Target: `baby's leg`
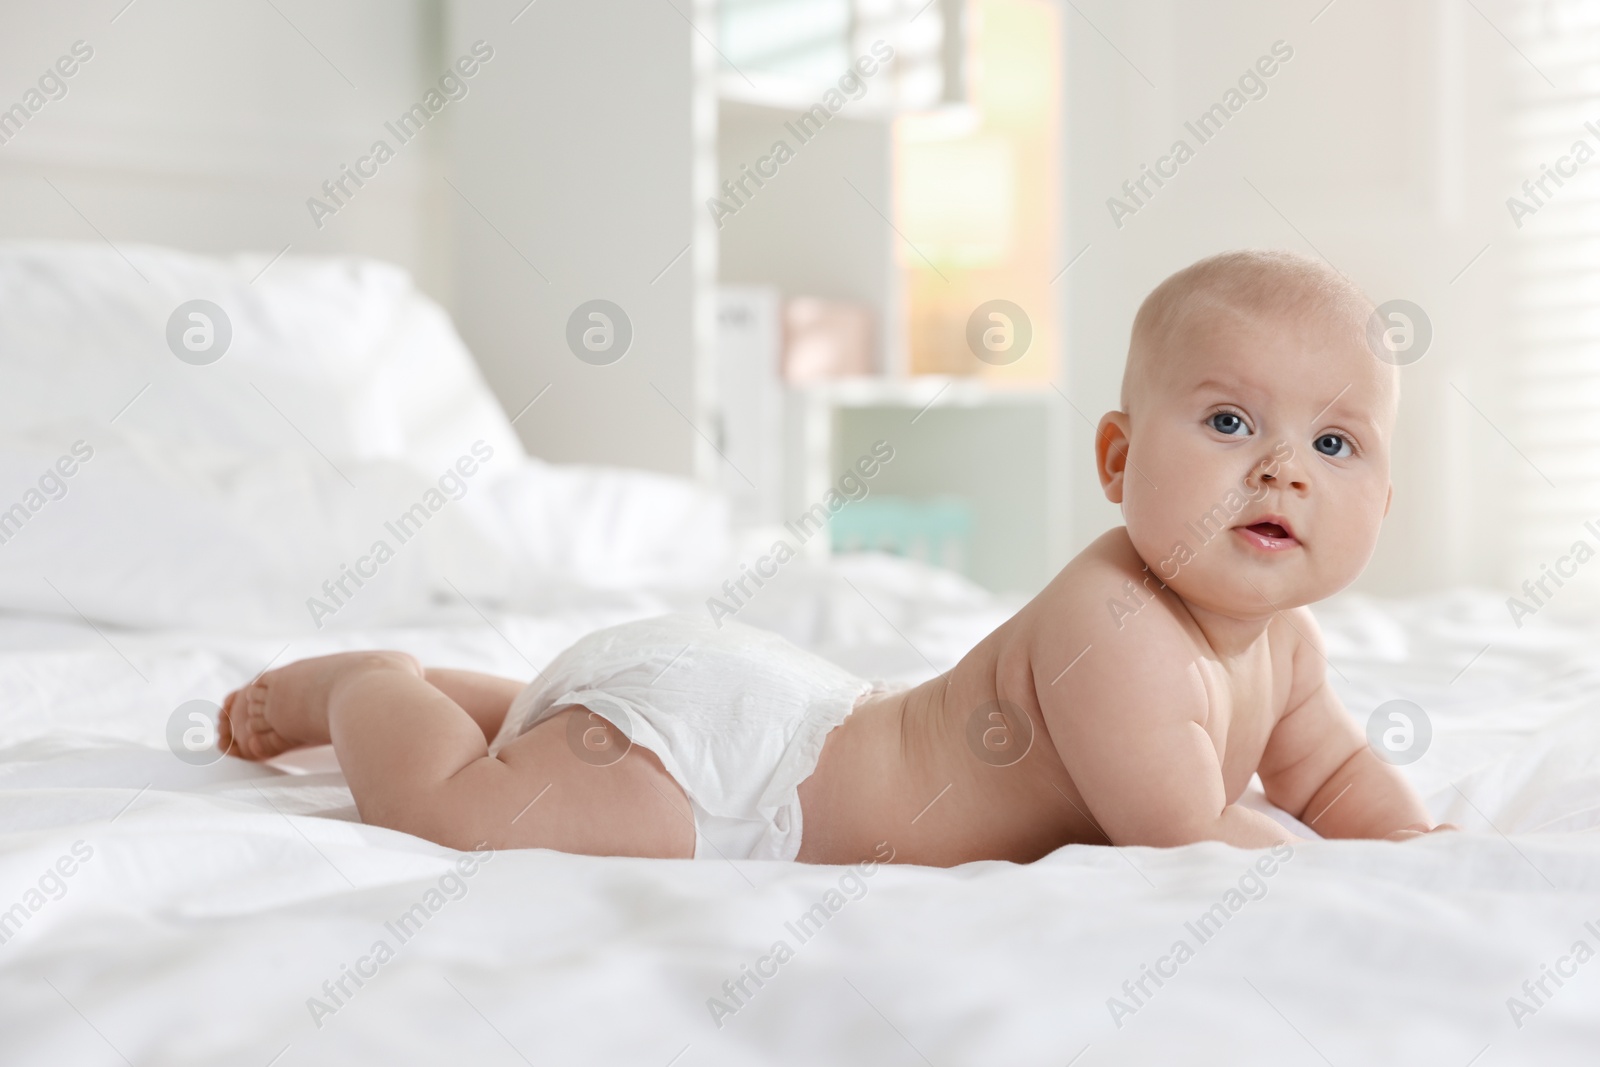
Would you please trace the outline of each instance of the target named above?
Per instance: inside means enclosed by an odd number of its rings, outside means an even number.
[[[222,752],[260,761],[298,747],[330,743],[327,709],[330,690],[342,677],[353,672],[383,668],[402,670],[421,677],[423,669],[414,657],[398,652],[375,651],[331,655],[302,660],[267,672],[225,698],[218,721],[218,745]]]
[[[413,658],[392,653],[359,653],[304,661],[267,673],[252,688],[229,697],[223,718],[233,725],[223,733],[243,737],[242,754],[256,758],[255,752],[332,741],[362,821],[410,833],[457,849],[543,847],[584,854],[689,858],[696,840],[687,796],[651,753],[637,747],[603,767],[568,744],[568,719],[588,712],[581,707],[561,712],[506,746],[496,758],[487,755],[487,726],[426,679]],[[445,678],[446,685],[456,688],[460,678]],[[627,744],[612,728],[613,743]]]
[[[492,742],[499,731],[512,701],[525,686],[523,682],[475,672],[449,669],[427,668],[424,673],[425,680],[467,712],[484,733],[487,742]]]

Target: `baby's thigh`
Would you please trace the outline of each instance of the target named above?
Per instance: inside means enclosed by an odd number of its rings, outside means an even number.
[[[696,840],[692,809],[684,790],[667,772],[655,754],[642,747],[630,745],[622,733],[598,715],[580,706],[560,711],[505,746],[498,752],[498,761],[508,769],[513,791],[527,794],[500,836],[504,847],[541,847],[582,854],[692,859]],[[502,801],[494,806],[502,814],[511,807]]]

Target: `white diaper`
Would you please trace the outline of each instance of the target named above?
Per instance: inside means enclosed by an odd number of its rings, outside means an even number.
[[[724,619],[720,627],[701,614],[671,614],[593,632],[560,654],[513,702],[489,750],[491,754],[547,718],[576,704],[585,706],[623,731],[632,741],[654,753],[691,800],[696,826],[695,859],[795,859],[804,832],[797,786],[814,772],[827,733],[850,715],[860,698],[885,686],[855,676],[769,632]]]

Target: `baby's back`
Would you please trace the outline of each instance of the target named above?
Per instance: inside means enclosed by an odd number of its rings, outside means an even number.
[[[1041,706],[1041,690],[1059,682],[1090,652],[1085,642],[1071,644],[1072,620],[1091,610],[1105,614],[1105,589],[1120,586],[1129,561],[1103,538],[1078,557],[1020,611],[983,639],[950,671],[916,687],[865,701],[830,741],[816,775],[801,787],[807,829],[800,859],[813,862],[855,862],[887,841],[896,861],[945,866],[986,858],[1029,863],[1068,843],[1107,844],[1059,755]]]

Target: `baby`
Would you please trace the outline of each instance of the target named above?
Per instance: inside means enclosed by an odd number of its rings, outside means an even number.
[[[271,671],[226,699],[218,729],[223,750],[262,760],[297,746],[332,742],[362,819],[452,847],[543,847],[584,854],[682,858],[772,858],[841,865],[867,859],[945,866],[986,859],[1030,862],[1068,843],[1174,846],[1212,839],[1251,849],[1297,839],[1273,818],[1238,803],[1257,773],[1269,801],[1326,837],[1405,838],[1436,829],[1414,789],[1372,750],[1331,687],[1311,604],[1349,585],[1368,563],[1391,498],[1389,451],[1399,392],[1394,367],[1374,357],[1365,340],[1372,305],[1347,279],[1316,262],[1287,253],[1246,251],[1215,255],[1169,277],[1146,298],[1134,321],[1119,410],[1102,417],[1095,442],[1098,479],[1127,522],[1091,543],[1030,602],[940,677],[893,692],[847,673],[765,631],[695,615],[668,615],[598,631],[559,655],[532,684],[423,666],[400,652],[353,653],[307,660]]]

